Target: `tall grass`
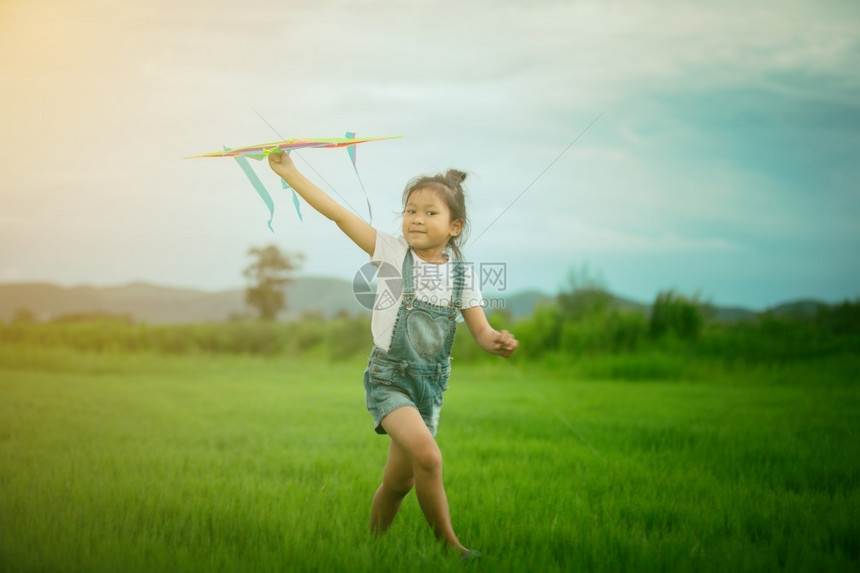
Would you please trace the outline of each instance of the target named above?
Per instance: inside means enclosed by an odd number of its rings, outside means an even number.
[[[223,353],[264,355],[313,356],[337,359],[349,358],[361,353],[366,353],[371,341],[369,316],[347,316],[328,320],[312,317],[289,323],[262,322],[258,321],[244,322],[161,325],[133,324],[117,321],[95,321],[31,324],[0,324],[0,342],[13,345],[18,344],[43,347],[64,347],[82,351],[113,353],[159,353],[176,355],[202,353]]]
[[[599,357],[614,363],[603,372],[619,371],[619,377],[640,376],[632,370],[650,371],[658,377],[690,374],[672,365],[708,362],[726,367],[774,364],[780,365],[860,353],[860,303],[854,302],[819,307],[816,315],[779,315],[764,313],[754,320],[727,323],[705,320],[709,309],[694,301],[670,291],[658,296],[650,316],[612,305],[608,293],[592,288],[560,295],[555,303],[538,307],[530,317],[517,321],[498,311],[488,317],[495,328],[513,330],[521,345],[513,360],[531,363],[539,361],[570,366],[584,359]],[[99,320],[59,322],[44,324],[0,324],[0,343],[104,352],[147,352],[177,355],[207,353],[246,354],[344,360],[365,354],[372,343],[369,317],[361,315],[324,320],[310,315],[290,323],[244,322],[179,325],[132,324],[127,320],[93,317]],[[454,355],[459,361],[476,362],[493,360],[474,343],[467,328],[460,327],[455,338]]]
[[[462,570],[459,562],[441,553],[411,494],[388,536],[376,540],[368,534],[369,501],[381,477],[388,439],[373,434],[360,383],[363,357],[337,362],[248,355],[80,352],[66,348],[3,344],[0,353],[0,569],[6,571],[363,571]],[[660,369],[622,381],[604,355],[551,366],[500,361],[455,364],[438,437],[445,459],[446,483],[455,526],[463,541],[485,553],[475,568],[488,571],[759,570],[856,570],[860,563],[856,518],[860,513],[858,422],[860,412],[857,359],[844,354],[804,364],[719,367],[668,362],[663,371],[687,370],[697,375],[660,378]]]

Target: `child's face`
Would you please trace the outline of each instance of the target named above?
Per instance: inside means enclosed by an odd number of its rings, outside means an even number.
[[[403,235],[411,247],[417,250],[425,250],[444,249],[451,237],[459,235],[462,229],[462,224],[460,220],[451,221],[449,209],[442,199],[438,197],[436,193],[429,189],[416,189],[409,195],[403,216],[402,227]]]

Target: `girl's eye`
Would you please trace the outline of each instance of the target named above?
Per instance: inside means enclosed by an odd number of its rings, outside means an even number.
[[[430,216],[434,215],[437,213],[433,211],[427,211],[427,215]]]

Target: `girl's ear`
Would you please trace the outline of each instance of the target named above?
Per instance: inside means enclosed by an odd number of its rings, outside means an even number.
[[[450,233],[452,237],[456,237],[462,232],[463,226],[463,219],[456,219],[450,223]]]

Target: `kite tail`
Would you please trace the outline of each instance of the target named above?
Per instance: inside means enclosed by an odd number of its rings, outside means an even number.
[[[298,196],[294,189],[292,189],[284,179],[281,179],[282,189],[289,189],[292,193],[292,197],[295,208],[300,221],[303,221],[303,217],[301,212],[300,203]]]
[[[369,215],[369,224],[372,224],[372,220],[373,216],[368,194],[367,193],[357,169],[356,160],[356,145],[351,145],[346,148],[348,153],[356,174],[358,180],[365,197]],[[351,139],[355,138],[355,132],[346,132],[345,137]]]
[[[236,155],[235,159],[245,173],[250,182],[267,207],[270,213],[268,224],[270,231],[274,233],[272,222],[274,215],[274,203],[272,198],[256,174],[253,170],[245,157]]]

